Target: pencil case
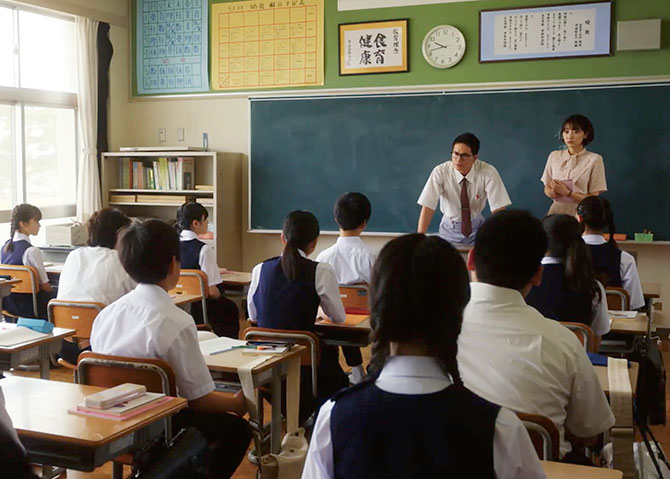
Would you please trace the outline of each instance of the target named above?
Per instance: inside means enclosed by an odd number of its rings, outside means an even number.
[[[129,383],[126,383],[95,393],[84,398],[84,404],[86,407],[100,409],[106,409],[116,405],[143,395],[146,393],[146,388],[144,385],[140,385]]]
[[[26,318],[20,317],[17,321],[17,326],[22,326],[41,333],[51,333],[53,330],[53,324],[46,320],[30,318]]]

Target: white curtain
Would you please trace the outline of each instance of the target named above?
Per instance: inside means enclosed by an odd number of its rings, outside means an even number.
[[[75,17],[76,30],[79,126],[80,140],[81,147],[78,172],[76,213],[78,221],[85,222],[93,212],[101,208],[101,198],[97,160],[97,123],[98,79],[97,32],[99,22],[83,17]]]

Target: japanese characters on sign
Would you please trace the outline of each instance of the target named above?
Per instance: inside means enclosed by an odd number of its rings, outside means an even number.
[[[340,74],[380,73],[387,72],[407,71],[407,20],[340,25]]]

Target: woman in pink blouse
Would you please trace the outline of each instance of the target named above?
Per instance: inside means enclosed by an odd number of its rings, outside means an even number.
[[[584,115],[572,115],[563,122],[561,130],[561,137],[568,148],[550,152],[541,180],[545,184],[544,191],[545,195],[553,200],[547,214],[562,214],[575,215],[577,206],[586,196],[596,196],[607,190],[606,180],[603,159],[601,155],[586,150],[585,146],[594,140],[594,128],[590,121]]]

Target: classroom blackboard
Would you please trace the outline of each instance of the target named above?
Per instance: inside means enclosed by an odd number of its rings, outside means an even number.
[[[340,97],[251,99],[250,230],[280,230],[285,214],[294,209],[307,209],[317,214],[322,230],[336,230],[331,207],[340,193],[359,190],[370,198],[373,209],[368,232],[395,233],[415,231],[420,208],[416,201],[433,167],[449,158],[453,137],[470,130],[481,139],[480,159],[494,165],[501,174],[515,208],[527,209],[540,218],[547,212],[551,201],[544,196],[540,179],[549,153],[561,146],[558,131],[564,118],[574,113],[583,113],[591,119],[595,127],[595,139],[588,148],[604,157],[609,192],[604,195],[612,202],[618,230],[630,234],[650,227],[656,234],[656,239],[670,239],[670,202],[666,190],[670,182],[670,84],[554,89]],[[436,214],[430,229],[436,231],[441,215]]]

